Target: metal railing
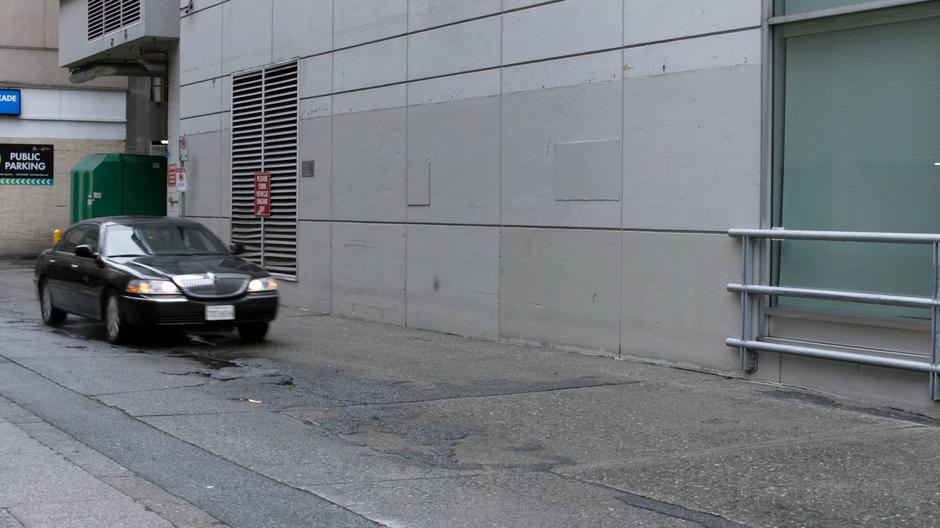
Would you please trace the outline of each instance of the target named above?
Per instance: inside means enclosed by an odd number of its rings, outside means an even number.
[[[933,400],[940,400],[940,313],[940,234],[820,231],[769,229],[733,229],[728,232],[729,236],[742,239],[742,283],[729,283],[726,288],[741,295],[741,337],[726,339],[726,345],[740,349],[742,370],[753,373],[757,368],[757,351],[763,351],[929,373],[930,394]],[[926,362],[765,341],[754,335],[753,317],[755,310],[754,298],[762,296],[792,297],[931,309],[930,361]],[[932,245],[932,297],[892,295],[835,290],[764,285],[754,281],[754,257],[756,240],[802,240]]]

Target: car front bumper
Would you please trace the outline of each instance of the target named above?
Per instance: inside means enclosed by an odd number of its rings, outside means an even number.
[[[279,296],[275,293],[251,293],[234,299],[204,300],[196,300],[181,296],[164,297],[152,296],[122,296],[121,308],[127,322],[132,325],[224,327],[247,323],[268,322],[274,320],[277,314]],[[234,305],[235,320],[213,321],[206,321],[206,308],[210,305]]]

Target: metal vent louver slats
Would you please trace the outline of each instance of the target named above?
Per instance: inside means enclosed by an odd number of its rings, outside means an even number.
[[[88,40],[92,40],[101,36],[104,34],[104,6],[105,0],[88,0],[88,18],[87,23]]]
[[[261,265],[271,272],[291,277],[296,276],[297,194],[297,145],[298,115],[297,64],[291,63],[239,75],[233,76],[232,118],[232,240],[244,245],[246,249],[245,257]],[[254,216],[254,174],[259,171],[271,172],[271,216],[263,219]]]
[[[122,26],[126,26],[134,23],[140,21],[140,0],[123,0],[122,5]]]
[[[140,21],[141,15],[140,0],[88,0],[87,39],[93,40],[134,23]]]

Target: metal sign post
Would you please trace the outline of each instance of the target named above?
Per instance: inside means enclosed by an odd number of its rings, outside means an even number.
[[[185,162],[189,160],[188,143],[188,138],[184,135],[180,135],[178,141],[178,156],[180,163],[180,168],[178,169],[176,186],[180,194],[180,217],[186,217],[186,193],[188,186]]]
[[[188,188],[188,179],[186,167],[182,166],[177,169],[176,180],[176,187],[180,194],[180,212],[182,217],[186,217],[186,192]]]

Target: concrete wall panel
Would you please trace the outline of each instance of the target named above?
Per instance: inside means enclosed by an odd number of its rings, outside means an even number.
[[[405,84],[397,85],[366,90],[362,90],[334,95],[332,103],[333,114],[336,115],[404,107],[406,103],[407,91]]]
[[[546,3],[547,0],[503,0],[503,10],[512,10],[519,9],[531,6],[538,4]]]
[[[739,368],[739,353],[723,344],[726,338],[740,333],[740,297],[725,290],[726,283],[740,280],[740,260],[739,243],[723,234],[659,233],[653,232],[624,232],[623,237],[623,290],[622,353],[626,356],[652,358],[707,367],[731,372]]]
[[[504,228],[501,235],[500,306],[501,337],[571,346],[616,355],[619,347],[620,258],[621,244],[619,233],[614,231],[596,231]]]
[[[405,190],[406,110],[402,108],[340,115],[334,116],[333,133],[332,200],[334,217],[339,220],[366,221],[387,221],[400,222],[405,220]]]
[[[501,89],[500,84],[501,72],[494,70],[490,70],[421,81],[409,82],[408,89],[408,105],[416,105],[436,103],[458,100],[499,95]]]
[[[52,88],[22,88],[22,103],[20,119],[15,121],[28,120],[42,120],[117,123],[126,123],[126,95],[120,92],[110,91],[97,91],[78,89],[63,90]]]
[[[408,0],[408,31],[413,31],[497,13],[501,10],[501,0]]]
[[[221,89],[221,110],[224,112],[230,111],[232,102],[232,76],[225,76],[220,79]]]
[[[229,121],[227,120],[228,114],[223,115],[223,128],[221,132],[220,174],[221,216],[229,219],[231,215],[231,170],[232,166],[231,151],[231,130]]]
[[[333,54],[328,54],[301,60],[299,66],[300,85],[299,88],[299,97],[303,98],[327,95],[333,92],[333,87],[332,83],[333,75]]]
[[[46,47],[45,39],[46,23],[45,13],[47,2],[32,0],[0,0],[0,11],[3,15],[2,26],[0,33],[0,46]],[[58,11],[57,2],[53,7]]]
[[[223,116],[227,126],[230,121],[230,115],[227,113],[223,114],[212,114],[203,116],[181,119],[180,124],[179,133],[185,135],[190,135],[217,132],[223,128]]]
[[[410,225],[407,232],[407,309],[409,326],[456,334],[493,339],[498,338],[499,244],[499,228],[434,226]]]
[[[222,72],[222,50],[223,6],[221,4],[180,19],[180,30],[181,34],[179,60],[181,85],[221,76]]]
[[[309,119],[302,120],[300,124],[299,151],[299,158],[301,162],[312,160],[315,166],[315,177],[299,177],[299,218],[304,219],[310,219],[323,220],[332,218],[331,203],[331,175],[332,125],[330,116],[325,118]]]
[[[626,80],[624,95],[625,132],[624,153],[624,226],[632,228],[722,231],[734,227],[756,227],[759,221],[760,183],[761,67],[755,65],[729,67]]]
[[[44,35],[43,41],[46,48],[57,48],[59,45],[59,0],[44,0],[45,8]]]
[[[221,7],[223,8],[222,55],[223,59],[222,74],[226,74],[259,67],[272,62],[272,0],[230,0]]]
[[[503,93],[507,94],[526,91],[537,91],[552,88],[619,81],[622,79],[623,65],[623,51],[616,51],[538,62],[504,69],[501,84]]]
[[[184,118],[221,112],[222,110],[222,103],[224,99],[222,91],[223,86],[222,79],[212,79],[202,82],[186,85],[180,87],[180,118]]]
[[[281,281],[282,304],[307,308],[322,313],[329,313],[331,309],[331,294],[332,254],[331,227],[330,223],[310,222],[300,222],[298,228],[298,261],[297,282]]]
[[[616,201],[558,201],[553,190],[556,170],[553,152],[555,144],[581,141],[620,140],[621,131],[622,85],[617,82],[603,83],[512,94],[503,97],[502,126],[502,220],[504,224],[589,227],[620,227],[621,218],[620,203]],[[619,159],[604,169],[608,174],[594,177],[600,180],[619,179],[621,170]]]
[[[400,325],[405,325],[405,225],[358,224],[338,223],[333,225],[333,312],[340,315]]]
[[[222,141],[222,132],[218,131],[210,133],[189,135],[190,160],[186,164],[188,181],[188,189],[186,195],[186,213],[192,215],[197,216],[220,217],[222,212],[221,203],[223,199],[230,196],[228,188],[222,189],[221,145]]]
[[[631,45],[757,26],[761,24],[761,2],[746,0],[624,0],[624,45]]]
[[[221,4],[229,0],[179,0],[179,6],[181,11],[184,15],[188,12],[194,12],[203,10],[216,5]],[[192,4],[192,9],[188,11],[186,9]]]
[[[404,35],[407,30],[407,0],[343,0],[334,2],[334,47],[337,49],[398,35]]]
[[[338,92],[384,85],[404,81],[406,76],[407,48],[407,41],[405,36],[336,52],[333,56],[333,89]]]
[[[622,45],[623,19],[623,0],[568,0],[509,13],[503,16],[503,63],[508,64],[599,50],[616,48]]]
[[[623,77],[627,79],[743,65],[760,65],[762,58],[761,30],[750,30],[685,40],[679,40],[655,45],[630,48],[623,50]]]
[[[329,51],[332,47],[333,0],[276,0],[273,4],[273,60],[277,61]]]
[[[409,107],[408,121],[408,160],[430,160],[430,199],[428,207],[409,207],[407,213],[408,221],[495,224],[499,218],[499,172],[500,168],[499,127],[499,97],[488,97]]]
[[[501,21],[497,16],[445,27],[408,36],[408,79],[416,79],[499,66],[500,62]]]

